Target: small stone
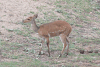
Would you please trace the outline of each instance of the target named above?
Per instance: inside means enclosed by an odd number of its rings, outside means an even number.
[[[10,40],[6,38],[6,41],[8,41]]]
[[[22,47],[24,45],[22,44],[18,44],[19,47]]]
[[[13,29],[8,29],[9,32],[13,32]]]
[[[0,20],[0,22],[3,22],[3,20]]]
[[[2,35],[1,31],[0,34],[1,35]]]
[[[91,51],[86,51],[89,53],[93,53],[93,50],[89,50]]]
[[[13,15],[13,14],[9,14],[10,17],[15,15]]]
[[[98,50],[94,50],[94,53],[98,53],[100,51]]]
[[[84,50],[80,50],[80,54],[84,54]]]
[[[3,11],[6,13],[7,13],[7,11]]]

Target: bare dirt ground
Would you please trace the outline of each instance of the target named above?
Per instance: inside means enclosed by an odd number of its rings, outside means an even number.
[[[69,41],[76,46],[76,48],[74,49],[70,49],[70,55],[66,56],[68,57],[63,56],[63,57],[58,59],[57,57],[59,54],[61,50],[56,49],[56,47],[60,47],[57,45],[61,45],[56,41],[53,45],[49,46],[54,49],[51,50],[51,54],[52,58],[50,58],[48,57],[47,48],[45,44],[44,47],[44,51],[45,55],[38,56],[39,47],[40,46],[35,44],[39,43],[39,41],[35,39],[30,39],[29,37],[25,37],[21,35],[18,35],[14,32],[9,32],[9,30],[11,31],[17,29],[23,31],[23,27],[28,27],[28,29],[32,29],[28,26],[30,25],[25,25],[21,24],[22,20],[29,16],[33,15],[33,14],[29,12],[39,13],[39,17],[37,18],[42,18],[42,19],[46,16],[43,13],[43,12],[52,11],[52,9],[55,9],[56,7],[53,2],[52,3],[53,0],[47,1],[49,0],[41,0],[37,1],[29,0],[0,0],[0,39],[2,39],[2,41],[9,43],[13,43],[13,44],[17,42],[18,44],[18,46],[6,44],[6,48],[8,48],[13,49],[10,47],[18,48],[18,50],[7,51],[3,50],[2,46],[0,46],[0,53],[7,53],[8,55],[12,54],[13,55],[23,55],[27,56],[31,58],[38,59],[42,62],[50,63],[51,65],[48,66],[53,67],[53,66],[58,67],[63,67],[63,64],[66,67],[99,67],[100,65],[100,59],[97,58],[100,58],[100,55],[96,55],[92,56],[90,59],[86,58],[91,56],[87,53],[80,55],[79,50],[78,51],[77,46],[79,48],[85,49],[85,51],[90,50],[99,50],[98,54],[99,53],[100,54],[100,30],[100,24],[99,22],[83,23],[84,22],[79,19],[75,19],[78,21],[76,23],[80,25],[82,25],[82,27],[77,27],[76,25],[72,25],[73,30],[69,38]],[[6,57],[1,54],[0,55],[0,62],[8,62],[12,61],[16,62],[20,62],[22,61],[24,57],[21,58],[21,60],[17,59],[9,58],[7,55]],[[63,15],[58,13],[59,12],[54,12],[57,16],[65,20],[66,20],[64,16]],[[31,53],[24,53],[28,51],[28,50],[32,50],[33,49],[35,50],[35,54]],[[96,20],[100,21],[100,19],[96,19],[98,18],[95,16],[93,17],[87,17],[87,18]],[[41,11],[38,9],[37,8],[43,6],[47,6]],[[34,32],[29,34],[33,37],[37,37]],[[84,61],[83,56],[88,56],[84,58],[86,59]],[[23,45],[20,44],[29,44],[24,46]],[[70,12],[71,12],[70,8],[69,10],[66,10]],[[93,11],[90,15],[92,14],[94,15]],[[82,39],[80,40],[80,38],[84,38]],[[27,50],[24,48],[28,48]],[[56,40],[55,38],[52,39]],[[82,43],[77,42],[79,41]],[[57,0],[54,0],[54,3],[55,1]],[[41,25],[38,23],[37,23],[37,24]],[[77,39],[78,37],[79,39],[79,40]],[[59,38],[58,41],[60,41]],[[91,60],[92,57],[93,60]],[[50,22],[52,21],[51,19]],[[31,43],[34,42],[36,43]],[[89,38],[89,42],[88,40]],[[86,43],[85,41],[86,39]],[[87,44],[88,42],[88,46]],[[45,64],[47,65],[49,64]]]

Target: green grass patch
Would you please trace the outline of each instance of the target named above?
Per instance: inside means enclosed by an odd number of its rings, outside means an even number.
[[[0,67],[17,67],[21,66],[21,64],[20,66],[18,62],[0,62]]]
[[[77,24],[75,26],[83,28],[82,27],[84,26]]]
[[[86,61],[90,62],[97,59],[98,58],[94,58],[94,56],[97,56],[93,54],[95,53],[92,53],[88,55],[83,55],[79,54],[77,60],[77,61],[81,60],[79,61]]]
[[[75,49],[75,45],[73,44],[69,44],[69,48],[71,49]]]
[[[30,35],[31,31],[28,30],[30,29],[24,28],[24,30],[15,29],[14,31],[17,35],[21,35],[25,37],[28,37],[32,35]]]
[[[31,60],[27,61],[29,60],[22,62],[12,62],[14,61],[8,62],[0,62],[0,67],[50,67],[46,65],[44,65],[44,63],[39,60],[35,59],[33,60]]]
[[[34,14],[34,12],[30,11],[31,14]]]
[[[20,56],[11,55],[13,56],[9,56],[9,58],[16,59],[20,58],[18,57]]]
[[[100,53],[90,53],[92,54],[88,54],[91,56],[100,56]]]
[[[76,16],[80,18],[83,22],[87,23],[93,21],[93,20],[86,17],[88,15],[90,14],[89,13],[94,11],[94,9],[99,9],[100,8],[98,4],[94,1],[88,0],[64,0],[60,1],[55,1],[54,5],[58,8],[55,9],[56,12],[60,13],[68,20],[66,21],[73,22],[73,19],[75,19]],[[77,21],[75,20],[74,20],[75,23]],[[93,16],[92,15],[90,16],[89,17]],[[61,7],[61,5],[62,5],[62,6]],[[70,11],[67,11],[68,10]],[[69,14],[69,15],[68,16],[68,14]],[[75,17],[74,18],[74,16],[75,16]],[[67,19],[67,18],[68,18],[69,19]],[[71,20],[70,21],[70,19],[71,19]]]
[[[99,44],[100,40],[99,38],[93,38],[95,39],[91,38],[87,38],[89,39],[83,38],[76,38],[77,43],[82,43],[91,44],[89,43]]]
[[[0,45],[3,45],[1,46],[6,45],[8,44],[8,43],[4,41],[0,41]]]
[[[94,31],[98,31],[99,29],[95,27],[93,27],[92,30]]]

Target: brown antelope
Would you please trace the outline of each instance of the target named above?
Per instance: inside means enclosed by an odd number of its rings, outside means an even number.
[[[50,57],[49,43],[49,37],[52,37],[59,36],[64,46],[59,56],[60,58],[61,56],[62,55],[64,50],[66,47],[67,45],[67,54],[68,56],[69,46],[69,42],[67,38],[71,32],[72,28],[70,24],[65,21],[59,20],[49,23],[41,25],[38,27],[36,24],[35,19],[39,16],[37,15],[37,14],[30,17],[26,18],[28,19],[23,20],[23,23],[29,23],[29,21],[32,25],[33,29],[37,34],[38,32],[39,37],[42,38],[42,42],[41,47],[39,53],[40,56],[42,48],[42,44],[43,44],[45,39],[46,39],[48,50],[49,55]]]

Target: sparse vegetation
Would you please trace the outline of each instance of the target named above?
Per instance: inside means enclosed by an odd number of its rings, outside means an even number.
[[[0,7],[1,5],[0,11],[1,9],[0,20],[0,67],[99,67],[100,65],[100,4],[99,0],[49,0],[34,0],[24,1],[20,0],[16,2],[17,1],[10,0],[12,1],[0,1]],[[36,36],[33,34],[35,34],[31,27],[31,24],[23,24],[21,23],[25,16],[26,17],[31,16],[36,13],[40,14],[39,15],[39,17],[35,20],[37,21],[37,25],[41,25],[42,24],[51,22],[55,20],[64,20],[71,24],[73,30],[69,38],[70,46],[70,51],[68,56],[66,58],[66,51],[64,54],[61,58],[57,58],[61,51],[63,47],[63,45],[60,40],[59,37],[51,38],[50,39],[50,43],[51,57],[48,57],[47,48],[47,46],[45,42],[43,46],[43,52],[42,50],[43,55],[38,55],[38,53],[41,43],[40,39]],[[79,49],[80,51],[80,49],[85,51],[84,54],[80,54]],[[94,51],[91,53],[86,53],[89,49]],[[96,51],[98,52],[93,52]],[[3,10],[2,8],[3,6]]]

